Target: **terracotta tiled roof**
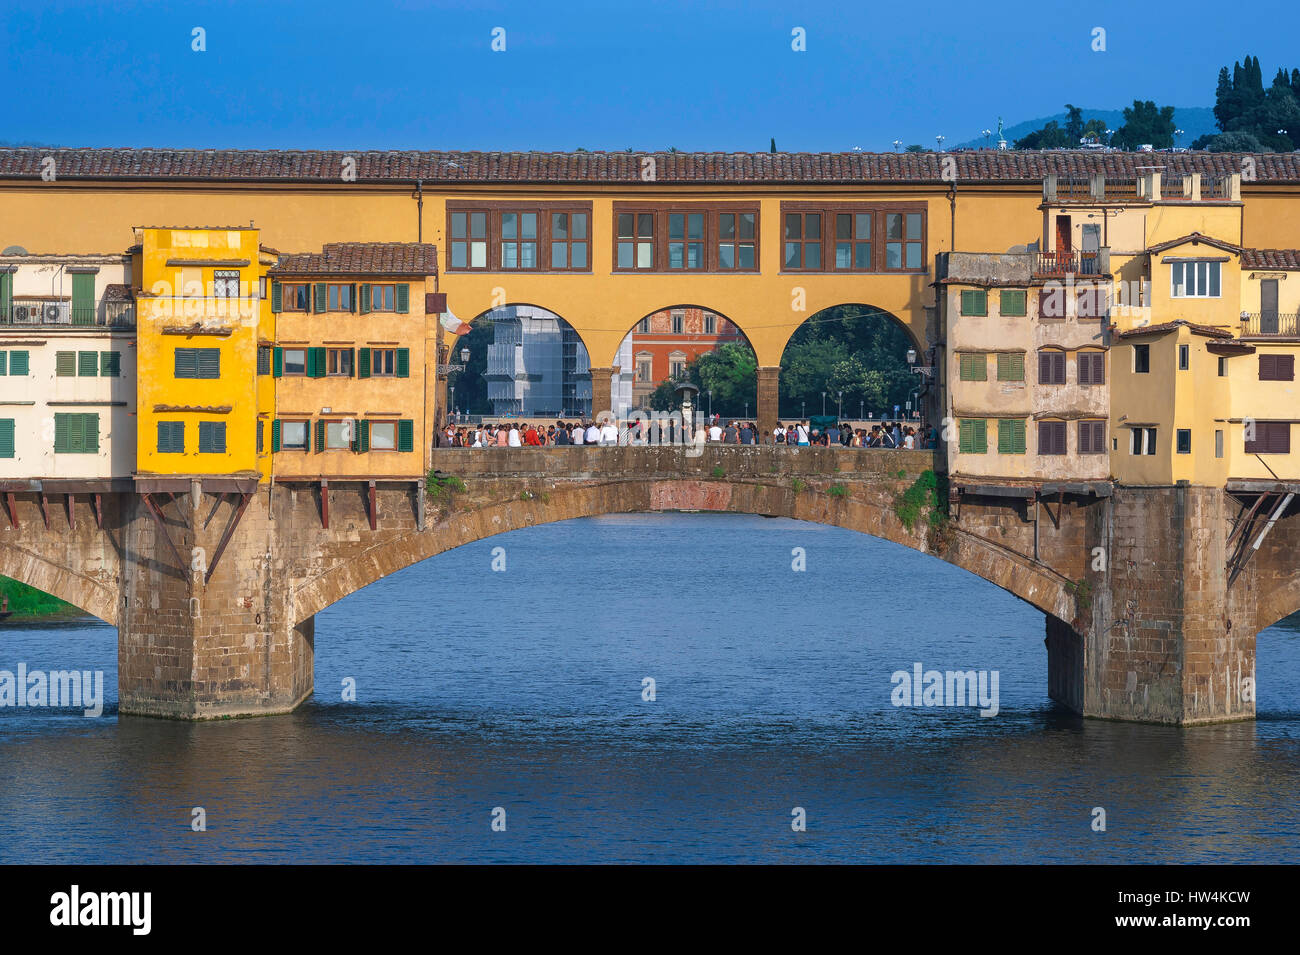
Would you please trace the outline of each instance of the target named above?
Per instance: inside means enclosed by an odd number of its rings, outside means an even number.
[[[1243,249],[1241,263],[1243,268],[1254,269],[1300,270],[1300,250],[1292,249]]]
[[[269,270],[273,274],[293,274],[297,275],[332,274],[364,275],[369,274],[431,275],[437,273],[437,253],[435,245],[410,243],[338,243],[324,244],[322,253],[282,253],[278,263]]]
[[[1136,337],[1151,334],[1159,334],[1185,326],[1194,333],[1216,338],[1232,339],[1234,334],[1226,329],[1214,326],[1208,326],[1179,319],[1173,321],[1138,327],[1119,332],[1117,337],[1122,338]]]
[[[0,149],[0,178],[38,179],[44,158],[52,156],[59,179],[178,179],[238,181],[344,181],[344,160],[353,160],[356,182],[511,182],[534,183],[585,182],[643,182],[643,158],[654,158],[652,183],[945,182],[945,162],[951,159],[956,182],[1039,182],[1047,174],[1076,179],[1100,172],[1113,179],[1134,180],[1144,168],[1159,167],[1168,175],[1181,176],[1196,172],[1215,177],[1243,171],[1247,157],[1260,183],[1300,182],[1300,154],[1158,153],[981,150],[941,153],[800,153],[458,152],[209,150],[205,149],[48,149],[24,147]]]
[[[1214,248],[1238,254],[1243,252],[1242,248],[1227,242],[1197,232],[1193,232],[1149,247],[1146,251],[1150,253],[1157,253],[1189,243],[1209,245]]]

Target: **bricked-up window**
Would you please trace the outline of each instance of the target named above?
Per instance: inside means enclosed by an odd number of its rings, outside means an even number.
[[[999,381],[1006,381],[1023,382],[1025,377],[1025,359],[1023,354],[1014,354],[1002,353],[997,356],[997,377]]]
[[[834,266],[836,270],[870,271],[873,267],[874,261],[872,251],[872,235],[873,213],[834,213],[835,241],[835,255]]]
[[[1290,438],[1291,422],[1277,422],[1255,421],[1254,426],[1254,439],[1250,440],[1250,427],[1246,429],[1247,438],[1244,447],[1246,453],[1255,454],[1289,454],[1291,446]]]
[[[1066,354],[1063,350],[1055,349],[1044,349],[1039,351],[1039,364],[1038,379],[1040,384],[1051,385],[1061,385],[1066,383]]]
[[[987,421],[983,419],[959,419],[959,453],[982,454],[987,453]]]
[[[1002,289],[999,294],[999,311],[1002,316],[1011,317],[1023,317],[1027,315],[1027,295],[1025,289]]]
[[[1001,419],[998,423],[998,453],[1003,454],[1024,454],[1026,450],[1026,434],[1025,421],[1021,419]]]
[[[987,291],[968,289],[961,292],[961,316],[987,316]]]
[[[1100,351],[1080,351],[1077,356],[1078,380],[1079,385],[1105,385],[1105,353]]]
[[[783,268],[787,270],[799,270],[818,271],[822,269],[822,213],[784,213],[783,237],[784,241]]]
[[[987,356],[983,354],[960,354],[959,359],[959,376],[961,381],[987,381]]]
[[[924,218],[918,211],[907,213],[885,213],[885,258],[884,269],[889,270],[915,270],[923,267]]]
[[[1181,454],[1191,454],[1191,429],[1176,429],[1176,453]]]
[[[451,251],[449,269],[488,269],[488,220],[489,212],[485,210],[448,210]]]
[[[310,307],[310,288],[308,283],[285,283],[280,286],[282,299],[280,311],[308,311]]]
[[[673,212],[668,214],[668,269],[673,270],[705,270],[705,214],[701,212],[697,213],[681,213]]]
[[[1102,420],[1081,420],[1078,424],[1078,453],[1083,454],[1106,454],[1106,422]]]
[[[1038,426],[1038,455],[1063,455],[1067,453],[1067,434],[1066,421],[1039,421]]]
[[[552,212],[550,218],[550,267],[554,270],[588,270],[590,261],[589,253],[590,247],[589,214],[585,212]]]
[[[1294,355],[1260,354],[1258,358],[1258,381],[1294,381]]]
[[[636,211],[616,213],[616,251],[615,268],[622,270],[653,270],[655,266],[655,214],[651,211]]]

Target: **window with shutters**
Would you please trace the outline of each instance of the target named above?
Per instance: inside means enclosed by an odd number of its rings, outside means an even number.
[[[78,351],[78,377],[97,377],[99,374],[99,356],[98,352],[92,351]]]
[[[1053,349],[1039,350],[1039,372],[1038,376],[1039,384],[1048,385],[1062,385],[1066,383],[1066,354],[1063,350]]]
[[[1014,382],[1023,382],[1025,377],[1025,363],[1023,354],[1014,354],[1000,353],[997,357],[997,377],[999,381]]]
[[[283,368],[282,372],[284,376],[305,376],[307,372],[307,349],[301,348],[285,348],[282,353],[283,359]]]
[[[1106,454],[1106,422],[1102,420],[1081,420],[1078,424],[1078,454]]]
[[[329,312],[355,312],[355,286],[351,284],[340,284],[332,283],[326,285],[326,307]]]
[[[236,270],[224,270],[219,269],[214,270],[213,297],[220,299],[235,299],[240,297],[240,272]]]
[[[269,346],[259,345],[257,351],[257,375],[270,375],[272,372],[272,365],[273,347]]]
[[[157,442],[156,447],[158,453],[184,453],[184,423],[179,421],[158,421],[157,426]]]
[[[1133,369],[1135,373],[1149,373],[1150,369],[1150,345],[1146,344],[1138,344],[1133,346]]]
[[[371,375],[376,377],[397,376],[397,350],[390,348],[370,348],[371,367],[370,371]]]
[[[1246,454],[1290,454],[1290,438],[1291,422],[1254,421],[1254,439],[1250,440],[1250,427],[1246,429],[1247,439],[1244,446]]]
[[[959,419],[959,453],[982,454],[987,453],[987,421],[983,419]]]
[[[987,316],[987,290],[972,290],[961,290],[961,316]]]
[[[999,314],[1006,317],[1023,317],[1027,315],[1027,292],[1023,289],[1004,289],[999,292]]]
[[[1061,283],[1054,281],[1049,281],[1038,291],[1038,316],[1039,320],[1060,321],[1067,317],[1067,301],[1066,290]]]
[[[1038,455],[1065,455],[1067,451],[1066,437],[1067,433],[1066,422],[1062,421],[1039,421],[1038,426]]]
[[[328,348],[326,352],[327,359],[326,372],[327,376],[351,377],[353,373],[353,348]]]
[[[370,310],[377,312],[393,312],[397,311],[396,292],[396,286],[391,284],[373,284],[371,288]]]
[[[959,373],[961,381],[987,381],[987,356],[983,354],[959,354]]]
[[[282,420],[278,422],[280,426],[280,447],[285,450],[308,450],[308,421],[300,421]]]
[[[106,377],[121,377],[121,352],[110,351],[100,353],[100,375]]]
[[[347,450],[351,448],[355,433],[354,423],[349,419],[325,421],[325,447],[329,450]]]
[[[29,374],[30,365],[29,360],[29,352],[25,351],[9,351],[9,365],[8,372],[9,376],[25,376]]]
[[[16,453],[15,440],[15,420],[11,418],[0,419],[0,458],[14,458]]]
[[[224,453],[226,449],[226,422],[199,422],[199,452],[204,453]]]
[[[370,451],[397,451],[397,431],[398,423],[394,421],[370,421],[369,425],[370,439]]]
[[[1294,356],[1278,354],[1259,354],[1258,359],[1258,381],[1294,381]]]
[[[55,426],[54,449],[55,453],[99,453],[99,415],[95,413],[65,413],[55,415]]]
[[[1131,427],[1131,455],[1155,455],[1157,443],[1157,429],[1153,427]]]
[[[283,283],[281,287],[282,302],[281,311],[297,311],[306,312],[310,310],[311,303],[310,286],[306,283]]]
[[[1026,422],[1022,419],[999,419],[998,424],[998,453],[1003,454],[1024,454],[1026,450]]]
[[[1221,262],[1192,262],[1175,262],[1171,264],[1171,296],[1176,298],[1189,297],[1207,297],[1220,298]]]
[[[77,362],[76,353],[71,351],[57,351],[55,357],[56,376],[61,377],[76,377],[76,372]]]
[[[1082,351],[1077,354],[1078,384],[1083,385],[1105,385],[1105,353],[1100,351]]]
[[[215,348],[176,348],[174,356],[174,376],[178,379],[217,379],[220,375],[220,350]]]
[[[1181,454],[1191,454],[1191,429],[1176,429],[1176,453]]]

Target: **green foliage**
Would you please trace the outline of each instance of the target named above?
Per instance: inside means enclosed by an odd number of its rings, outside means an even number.
[[[910,371],[905,354],[913,345],[907,333],[890,315],[865,305],[847,305],[825,309],[797,328],[782,356],[780,383],[783,415],[798,415],[806,406],[813,413],[821,412],[821,391],[827,391],[827,412],[832,413],[839,408],[834,395],[842,391],[844,416],[857,418],[860,406],[873,413],[891,412],[894,404],[904,408],[917,384],[916,375]]]
[[[5,577],[0,577],[0,594],[8,598],[8,608],[16,618],[61,615],[76,615],[81,613],[76,607],[46,593],[21,582]]]
[[[791,484],[792,488],[795,494],[799,494],[809,486],[804,481],[797,477],[793,477]]]
[[[725,476],[725,470],[719,465],[715,465],[712,470],[712,476],[715,478],[721,478]]]
[[[1072,139],[1066,129],[1061,128],[1058,122],[1053,120],[1048,122],[1043,128],[1030,133],[1014,142],[1014,149],[1047,149],[1074,148],[1078,146],[1078,139]]]
[[[909,153],[923,153],[929,151],[922,144],[912,144],[907,146],[906,145],[904,152]]]
[[[426,490],[431,498],[438,502],[449,501],[454,493],[463,493],[466,489],[465,482],[457,476],[441,474],[435,470],[430,470],[426,477]]]
[[[1300,70],[1279,68],[1267,90],[1263,85],[1262,70],[1258,57],[1247,55],[1243,62],[1234,63],[1231,75],[1225,65],[1218,74],[1214,112],[1219,129],[1225,134],[1244,134],[1252,139],[1215,137],[1201,144],[1215,152],[1245,150],[1258,142],[1260,151],[1290,152],[1300,147]]]
[[[1240,131],[1234,131],[1219,134],[1211,137],[1204,137],[1196,142],[1201,144],[1198,148],[1204,148],[1211,152],[1265,152],[1269,151],[1252,133]]]
[[[1134,150],[1145,143],[1156,149],[1167,149],[1175,146],[1174,135],[1175,126],[1174,117],[1175,111],[1173,106],[1157,107],[1154,101],[1134,100],[1132,107],[1123,109],[1125,122],[1112,136],[1112,145],[1123,149]]]
[[[831,497],[844,498],[848,496],[848,489],[843,483],[836,483],[829,486],[828,493]]]
[[[747,405],[751,415],[757,413],[757,359],[749,345],[743,341],[724,343],[715,350],[698,355],[687,364],[684,378],[701,390],[696,399],[698,409],[708,409],[711,404],[713,412],[727,418],[740,418],[744,413]],[[650,409],[658,411],[669,411],[678,408],[676,380],[666,379],[659,384],[649,397]],[[705,396],[708,391],[712,392],[711,398]]]
[[[932,470],[926,470],[919,475],[913,484],[894,499],[894,513],[909,531],[923,518],[931,528],[941,528],[947,520],[947,482]]]
[[[1066,590],[1074,595],[1077,608],[1081,611],[1086,611],[1091,607],[1092,584],[1086,579],[1082,578],[1077,581],[1070,581],[1066,583]]]

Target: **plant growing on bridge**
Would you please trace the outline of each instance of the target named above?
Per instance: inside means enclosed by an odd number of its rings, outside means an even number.
[[[828,489],[828,494],[833,497],[844,498],[848,496],[848,489],[843,483],[834,483]]]
[[[946,479],[942,479],[932,470],[926,470],[917,477],[913,484],[894,499],[894,513],[910,532],[922,518],[932,529],[941,529],[947,520],[946,505]]]
[[[428,472],[426,479],[426,490],[430,497],[439,502],[450,501],[452,495],[456,493],[462,493],[467,489],[463,480],[453,475],[446,475],[435,469]]]
[[[1086,578],[1081,578],[1077,581],[1070,581],[1065,584],[1065,589],[1075,597],[1077,608],[1080,612],[1090,610],[1092,585]]]
[[[712,470],[712,476],[715,478],[721,478],[725,476],[725,470],[719,465],[715,465]]]
[[[808,485],[798,477],[793,477],[791,486],[795,494],[801,493]]]

